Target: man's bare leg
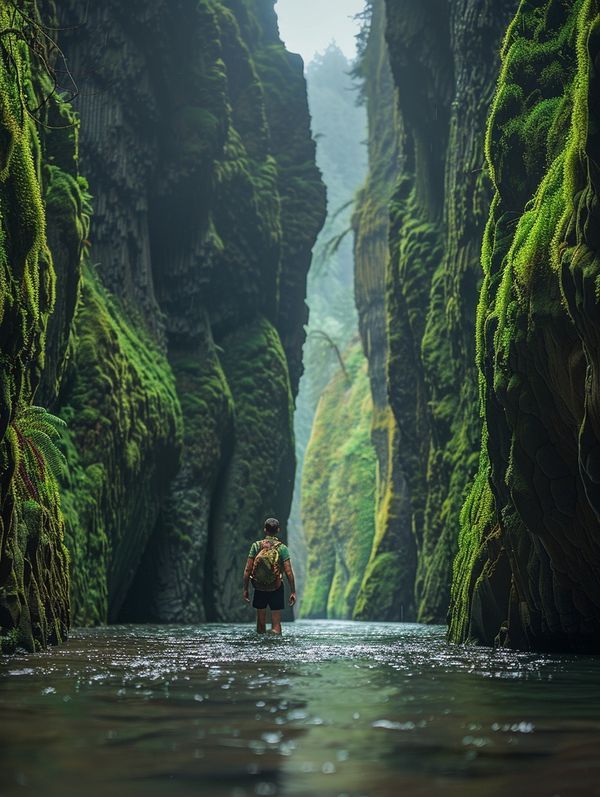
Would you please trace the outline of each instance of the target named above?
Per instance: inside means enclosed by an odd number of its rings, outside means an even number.
[[[281,622],[281,611],[275,610],[271,610],[271,632],[279,635],[282,633]]]
[[[257,633],[266,633],[266,609],[257,609]]]

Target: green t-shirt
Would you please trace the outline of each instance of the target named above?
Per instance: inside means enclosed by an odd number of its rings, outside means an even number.
[[[263,539],[271,541],[278,541],[279,538],[274,536],[267,536],[253,543],[250,549],[248,556],[250,558],[255,558],[262,546]],[[281,542],[278,548],[280,559],[282,563],[290,559],[289,551],[286,545]]]

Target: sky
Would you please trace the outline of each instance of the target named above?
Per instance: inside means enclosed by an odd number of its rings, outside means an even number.
[[[359,23],[351,19],[354,15],[363,10],[365,0],[277,0],[276,9],[279,19],[280,35],[288,50],[301,54],[307,65],[317,53],[323,52],[333,39],[347,57],[352,59],[356,54],[354,37],[359,28]]]

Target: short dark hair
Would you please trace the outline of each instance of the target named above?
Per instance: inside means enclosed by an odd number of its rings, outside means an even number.
[[[279,521],[275,518],[267,518],[264,524],[264,528],[265,532],[276,534],[280,529],[280,525]]]

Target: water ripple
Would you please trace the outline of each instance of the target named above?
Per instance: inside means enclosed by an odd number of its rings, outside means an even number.
[[[3,754],[2,797],[19,794],[104,797],[108,788],[114,796],[251,797],[256,794],[388,797],[398,794],[472,797],[526,794],[530,797],[594,793],[600,780],[600,663],[594,658],[532,654],[447,645],[443,628],[401,624],[318,621],[286,625],[284,637],[258,637],[248,625],[211,625],[183,627],[127,626],[76,630],[67,645],[38,654],[0,659],[0,748]]]

